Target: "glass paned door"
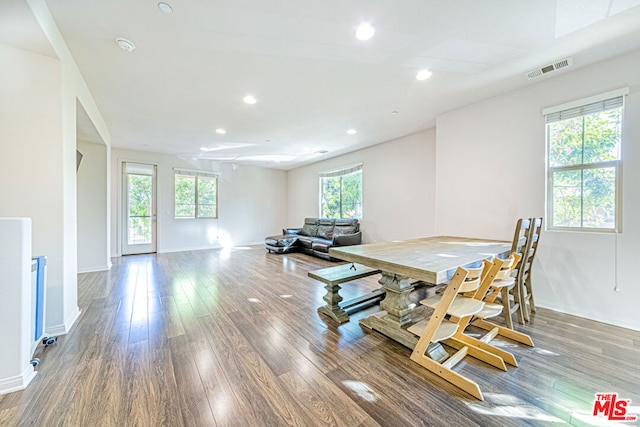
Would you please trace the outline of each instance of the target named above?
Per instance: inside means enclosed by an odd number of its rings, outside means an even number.
[[[124,255],[156,252],[156,217],[155,186],[156,174],[154,165],[125,162],[123,166],[123,234],[122,238],[123,246],[122,251]]]

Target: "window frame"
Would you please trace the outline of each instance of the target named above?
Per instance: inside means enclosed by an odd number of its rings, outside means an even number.
[[[362,219],[364,215],[363,190],[362,192],[363,184],[363,163],[358,163],[358,164],[322,172],[319,173],[319,217],[325,217],[323,214],[323,179],[340,177],[340,216],[332,219]],[[359,203],[360,207],[360,215],[351,217],[343,217],[343,204],[342,181],[343,176],[358,173],[360,174],[360,186],[361,190]]]
[[[623,133],[625,112],[624,105],[625,97],[628,93],[628,87],[616,90],[543,110],[545,118],[545,142],[546,154],[545,158],[546,172],[546,198],[547,230],[562,231],[608,233],[619,233],[622,229],[622,148],[624,144]],[[616,98],[621,98],[621,106],[614,108],[604,108],[598,112],[610,111],[617,108],[621,109],[620,145],[618,159],[589,163],[584,163],[584,150],[581,163],[573,165],[561,166],[551,166],[551,153],[550,124],[571,118],[583,117],[596,112],[587,112],[572,117],[549,120],[551,114],[556,114],[583,107],[600,102],[604,102]],[[580,182],[584,190],[584,171],[593,170],[604,170],[613,168],[615,172],[615,194],[614,219],[615,223],[612,228],[584,227],[584,192],[581,193],[580,200],[581,205],[580,226],[572,227],[554,225],[554,174],[560,172],[581,171]],[[581,139],[584,147],[584,131]]]
[[[218,201],[219,195],[219,183],[218,174],[202,171],[196,171],[185,169],[174,168],[174,195],[173,199],[174,203],[174,219],[180,220],[183,219],[218,219],[219,215],[219,205]],[[194,216],[177,216],[176,185],[176,181],[178,177],[183,178],[193,178],[195,187],[193,203],[194,207]],[[215,193],[215,216],[208,216],[200,215],[199,190],[198,180],[201,178],[214,181]]]

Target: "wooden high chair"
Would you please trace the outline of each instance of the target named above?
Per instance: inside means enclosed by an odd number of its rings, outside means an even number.
[[[484,305],[482,300],[461,296],[463,294],[475,293],[480,286],[483,268],[469,269],[458,267],[443,294],[420,302],[435,308],[430,318],[408,328],[409,331],[420,337],[411,355],[411,359],[425,368],[462,389],[482,401],[483,397],[478,384],[451,369],[467,355],[475,357],[501,369],[506,370],[504,360],[499,356],[476,346],[467,344],[458,338],[463,337],[462,332],[467,323],[462,326],[463,318],[467,322],[472,315],[481,311]],[[440,341],[458,350],[451,356],[442,348]]]
[[[473,297],[473,298],[482,300],[484,304],[483,310],[473,315],[473,325],[489,331],[479,341],[488,344],[495,336],[499,335],[530,346],[534,346],[532,339],[526,334],[513,330],[512,327],[504,327],[485,320],[496,316],[502,313],[505,317],[505,321],[511,317],[511,313],[508,308],[504,306],[504,300],[509,301],[508,294],[509,290],[515,285],[515,280],[511,275],[513,268],[517,265],[521,258],[519,254],[514,252],[507,260],[496,259],[492,262],[484,260],[485,274],[482,284]],[[503,304],[498,304],[493,302],[500,293]]]
[[[501,313],[503,314],[507,328],[513,329],[512,313],[520,308],[516,301],[512,306],[509,292],[516,284],[516,278],[511,277],[513,270],[518,264],[521,258],[520,254],[514,252],[508,259],[504,260],[491,283],[482,299],[485,303],[485,308],[482,313],[477,316],[482,318],[493,317]],[[490,269],[492,264],[490,261],[484,260],[486,272]],[[495,300],[499,298],[499,305]]]

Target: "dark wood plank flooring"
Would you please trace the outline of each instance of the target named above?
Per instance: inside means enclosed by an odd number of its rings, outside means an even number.
[[[430,425],[457,426],[586,425],[602,423],[591,416],[595,392],[617,392],[621,398],[631,399],[636,412],[640,404],[640,333],[543,309],[522,330],[531,335],[537,347],[530,348],[505,340],[493,340],[515,354],[520,366],[504,372],[468,357],[454,369],[479,383],[487,400],[480,402],[409,360],[410,350],[380,335],[361,329],[357,320],[379,310],[377,304],[353,315],[350,322],[339,326],[316,312],[325,292],[322,284],[307,277],[307,271],[333,264],[301,254],[284,255],[267,254],[262,247],[238,248],[116,258],[110,272],[79,274],[79,303],[82,313],[75,327],[55,345],[36,350],[41,361],[36,378],[25,391],[0,396],[0,426],[362,426],[399,426]],[[354,297],[377,287],[375,276],[343,286],[344,298]],[[433,289],[421,288],[411,296],[416,301]]]

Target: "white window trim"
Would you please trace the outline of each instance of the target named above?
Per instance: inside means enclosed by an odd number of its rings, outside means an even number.
[[[341,176],[345,175],[359,171],[363,171],[364,162],[360,162],[350,165],[341,167],[336,169],[332,169],[319,172],[319,181],[318,179],[319,187],[318,193],[319,197],[318,202],[319,216],[323,218],[322,207],[322,178],[327,178]],[[362,220],[364,216],[364,204],[362,199],[361,202],[361,211],[362,215],[356,219]]]
[[[215,172],[180,168],[175,167],[173,168],[174,174],[174,219],[180,220],[197,219],[219,219],[219,205],[218,201],[219,189],[219,173]],[[176,216],[176,209],[175,180],[176,176],[191,176],[195,178],[195,197],[194,201],[195,205],[194,217],[180,217]],[[198,216],[198,188],[197,181],[199,177],[208,178],[214,178],[216,181],[215,185],[216,193],[215,216]]]
[[[219,178],[220,174],[216,172],[208,171],[196,170],[173,167],[174,175],[195,176],[200,176],[214,178]]]
[[[546,108],[542,110],[542,114],[546,116],[557,112],[574,108],[584,105],[602,101],[604,100],[621,96],[623,97],[629,94],[629,87],[626,87],[614,90],[608,92],[574,101],[551,107]]]
[[[594,103],[601,102],[611,98],[622,97],[623,127],[624,127],[624,114],[625,95],[629,95],[629,88],[625,87],[597,95],[543,109],[543,114],[545,118],[545,151],[546,177],[546,213],[549,219],[546,222],[548,230],[557,231],[586,232],[611,233],[622,233],[622,166],[623,162],[621,152],[619,160],[600,162],[587,165],[583,164],[577,165],[558,167],[549,167],[549,143],[548,125],[546,118],[549,115]],[[569,227],[553,226],[553,172],[569,170],[581,170],[609,168],[611,167],[615,168],[616,201],[615,224],[614,228]]]

